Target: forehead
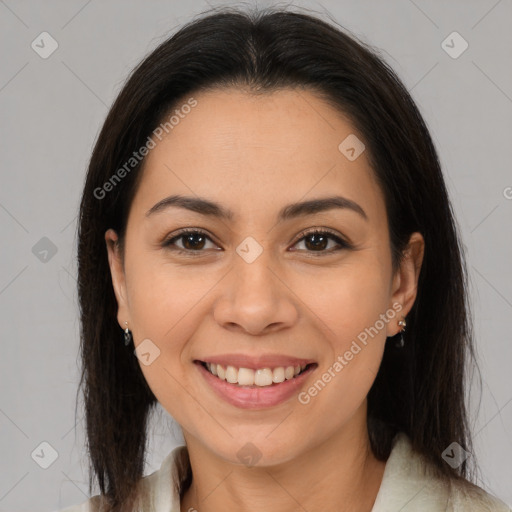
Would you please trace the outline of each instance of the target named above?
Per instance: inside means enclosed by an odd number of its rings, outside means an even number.
[[[181,108],[190,103],[188,96],[164,118],[164,122],[174,114],[172,128],[168,125],[160,140],[153,138],[157,144],[146,157],[140,188],[134,202],[144,198],[144,206],[151,207],[155,202],[172,193],[210,197],[226,204],[274,210],[277,202],[282,204],[335,192],[377,208],[383,207],[382,198],[370,167],[365,149],[356,159],[347,159],[347,140],[359,152],[363,146],[362,137],[347,118],[311,91],[286,89],[256,95],[238,88],[212,90],[190,95],[196,102],[194,108]]]

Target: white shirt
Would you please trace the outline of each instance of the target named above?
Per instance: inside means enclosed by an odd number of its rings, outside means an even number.
[[[445,480],[435,479],[428,471],[428,462],[419,454],[413,451],[408,437],[402,433],[398,433],[393,442],[393,447],[386,463],[382,481],[371,512],[512,512],[511,508],[479,487],[469,484],[455,483],[451,485]],[[178,488],[178,472],[176,460],[182,450],[187,450],[186,446],[182,445],[173,449],[162,462],[160,469],[142,478],[149,491],[149,501],[144,503],[141,512],[180,512],[180,500]],[[72,506],[55,512],[96,512],[95,502],[100,496],[96,495],[80,505]]]

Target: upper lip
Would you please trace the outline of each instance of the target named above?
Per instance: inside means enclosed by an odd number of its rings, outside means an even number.
[[[251,356],[243,354],[222,354],[201,359],[202,362],[218,364],[225,366],[228,365],[240,368],[247,368],[251,369],[283,367],[292,366],[301,366],[316,362],[314,360],[294,357],[286,355],[273,354],[269,354],[257,356]]]

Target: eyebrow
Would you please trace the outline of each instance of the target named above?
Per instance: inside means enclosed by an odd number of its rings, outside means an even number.
[[[278,222],[335,209],[348,209],[357,213],[366,220],[368,220],[367,214],[359,204],[347,198],[340,196],[331,196],[290,204],[282,208],[277,215]],[[232,220],[235,216],[233,212],[217,203],[203,198],[177,195],[172,195],[161,200],[146,212],[146,218],[158,212],[161,212],[170,207],[176,207],[186,209],[206,216],[210,216],[226,220]]]

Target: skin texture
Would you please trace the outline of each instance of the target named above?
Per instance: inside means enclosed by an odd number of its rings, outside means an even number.
[[[236,88],[203,92],[194,96],[199,104],[147,155],[142,180],[131,207],[127,227],[124,266],[116,244],[116,233],[109,229],[105,235],[114,289],[118,300],[118,325],[131,328],[136,347],[147,338],[161,350],[152,365],[140,365],[147,382],[163,407],[181,425],[191,460],[193,480],[181,503],[182,511],[193,507],[200,512],[224,510],[256,511],[337,510],[371,511],[386,464],[376,460],[371,451],[366,427],[367,395],[378,371],[387,337],[400,332],[399,320],[408,313],[415,300],[425,241],[418,232],[413,234],[401,269],[393,276],[384,198],[364,153],[351,162],[337,148],[342,140],[356,132],[350,122],[311,91],[286,89],[257,96]],[[279,405],[258,410],[236,408],[215,395],[192,361],[223,353],[281,354],[314,359],[319,365],[303,386],[305,391],[350,347],[353,340],[396,304],[402,308],[306,406],[294,397]],[[334,195],[350,198],[365,210],[368,220],[349,209],[334,209],[276,223],[277,212],[287,204]],[[213,200],[235,212],[233,220],[221,220],[175,207],[145,217],[151,206],[173,193]],[[301,230],[326,227],[355,248],[336,250],[338,243],[331,238],[319,250]],[[205,230],[208,239],[177,239],[174,246],[196,252],[189,257],[161,245],[184,227]],[[237,246],[250,235],[262,246],[262,254],[250,265],[236,253]],[[237,457],[237,451],[251,441],[262,455],[256,466],[247,468]]]

